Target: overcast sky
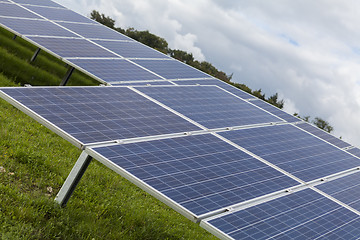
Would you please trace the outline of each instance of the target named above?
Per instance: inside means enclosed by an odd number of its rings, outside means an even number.
[[[346,1],[334,0],[303,0],[299,1],[285,0],[264,1],[260,0],[243,1],[223,0],[76,0],[55,0],[63,5],[86,16],[94,9],[116,20],[116,25],[123,28],[132,27],[138,30],[147,30],[166,39],[170,48],[192,52],[197,60],[205,60],[228,74],[234,73],[233,81],[244,83],[254,90],[261,88],[267,97],[277,92],[285,101],[285,110],[292,114],[296,112],[303,116],[320,117],[328,121],[335,128],[334,135],[340,137],[356,146],[360,146],[360,16],[360,1],[350,0]]]

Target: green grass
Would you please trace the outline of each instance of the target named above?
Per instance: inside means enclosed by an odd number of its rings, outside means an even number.
[[[66,208],[61,208],[54,202],[54,198],[62,185],[81,152],[75,147],[0,98],[0,239],[216,239],[212,235],[179,214],[95,160],[91,163]],[[3,31],[0,35],[0,86],[17,86],[27,83],[35,85],[58,85],[59,77],[66,69],[61,62],[46,54],[37,59],[37,65],[31,64],[26,60],[35,48],[21,39],[11,40],[11,35]],[[86,82],[92,85],[94,81],[79,74],[75,84]],[[48,71],[48,66],[54,66]]]

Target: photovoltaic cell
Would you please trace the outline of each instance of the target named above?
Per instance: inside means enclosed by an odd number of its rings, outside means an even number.
[[[0,16],[12,17],[27,18],[31,18],[40,19],[42,18],[38,16],[19,6],[14,4],[4,3],[0,3]]]
[[[251,103],[271,113],[288,122],[297,122],[301,121],[300,119],[289,114],[274,106],[266,102],[259,99],[260,100],[252,100]]]
[[[170,58],[170,57],[142,44],[134,41],[130,42],[113,41],[97,40],[95,42],[102,46],[103,46],[120,55],[125,58]]]
[[[347,143],[338,138],[337,138],[321,129],[310,124],[306,123],[301,123],[303,124],[298,124],[297,126],[318,137],[340,148],[350,147],[349,146],[351,145]]]
[[[20,34],[25,35],[53,36],[70,37],[77,37],[76,35],[51,22],[43,20],[35,19],[18,19],[14,18],[0,17],[0,24],[1,24],[14,31]]]
[[[242,100],[230,94],[215,86],[192,86],[188,87],[184,86],[174,86],[172,87],[158,87],[154,88],[148,87],[137,87],[137,89],[160,102],[195,121],[210,129],[215,128],[221,128],[254,124],[276,122],[282,121],[281,120]]]
[[[35,42],[45,48],[49,50],[59,56],[63,58],[76,57],[103,57],[116,58],[117,56],[87,40],[83,39],[65,39],[61,38],[39,37],[29,37],[29,39]]]
[[[95,39],[102,39],[121,40],[125,40],[132,41],[132,40],[124,35],[119,33],[100,24],[91,24],[73,23],[59,22],[59,24],[76,33],[86,38]]]
[[[177,79],[198,78],[209,78],[210,76],[200,71],[180,62],[176,60],[134,60],[136,63],[158,74],[167,79]]]
[[[358,148],[353,148],[346,151],[360,158],[360,149]]]
[[[356,167],[360,165],[360,160],[341,150],[291,125],[283,125],[279,126],[264,127],[231,131],[220,133],[220,135],[241,146],[299,178],[305,181],[309,181],[327,176],[336,173]]]
[[[190,80],[176,81],[172,81],[175,83],[179,85],[215,85],[220,87],[244,99],[248,99],[253,98],[255,97],[235,87],[228,84],[223,81],[216,79],[208,79],[204,80],[200,79],[201,80]]]
[[[200,130],[197,127],[127,88],[115,87],[73,87],[51,88],[42,87],[44,88],[1,88],[0,90],[48,121],[80,142],[85,144],[126,138],[130,138],[173,133],[196,130]]]
[[[121,59],[68,59],[71,63],[75,64],[89,73],[109,83],[113,82],[124,81],[154,80],[160,79],[159,77],[125,60]]]
[[[46,0],[30,0],[32,1],[26,0],[14,0],[12,1],[20,4],[28,4],[42,6],[54,7],[65,8],[59,4],[56,3],[52,1]]]
[[[316,186],[318,189],[348,205],[359,211],[360,211],[360,173],[356,173],[349,175]]]
[[[95,22],[79,14],[67,9],[43,7],[39,6],[33,6],[27,5],[26,8],[31,10],[50,20],[59,21],[79,22],[84,23],[93,23]]]
[[[116,83],[111,85],[116,86],[139,86],[156,85],[168,85],[172,86],[175,85],[168,81],[150,81],[148,82],[138,82],[122,83]]]
[[[299,184],[297,182],[214,136],[210,134],[175,138],[97,148],[93,149],[98,153],[124,170],[137,178],[191,212],[198,216],[237,203]]]
[[[223,232],[225,236],[235,239],[299,239],[357,239],[360,235],[360,217],[356,214],[312,190],[307,189],[265,203],[208,221],[206,225],[219,230]]]

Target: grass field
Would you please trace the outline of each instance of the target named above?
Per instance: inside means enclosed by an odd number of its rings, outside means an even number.
[[[54,202],[54,198],[81,152],[75,147],[47,129],[0,98],[0,239],[217,239],[204,230],[126,180],[99,163],[95,160],[91,163],[66,208],[61,208]],[[36,48],[19,38],[14,41],[10,32],[0,29],[0,87],[27,85],[58,85],[67,68],[63,63],[42,51],[34,63],[28,62]],[[99,83],[76,71],[71,78],[70,85],[95,85]]]

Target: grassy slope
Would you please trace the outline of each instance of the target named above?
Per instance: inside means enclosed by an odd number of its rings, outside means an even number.
[[[216,239],[197,225],[191,222],[162,203],[96,161],[92,162],[66,208],[61,208],[56,205],[53,200],[71,169],[80,154],[79,150],[0,98],[0,167],[0,234],[0,239]],[[66,70],[63,64],[47,54],[40,55],[35,64],[31,65],[27,60],[35,48],[20,39],[12,42],[10,33],[0,30],[0,73],[0,86],[14,86],[25,83],[40,85],[57,85],[61,76]],[[77,74],[71,79],[75,85],[90,85],[96,83],[81,74]]]

